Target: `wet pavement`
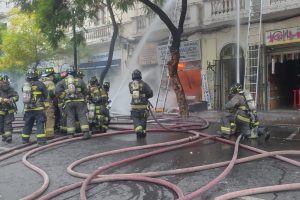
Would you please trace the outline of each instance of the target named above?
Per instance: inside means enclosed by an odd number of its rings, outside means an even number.
[[[148,133],[146,140],[137,141],[135,134],[127,134],[95,138],[85,141],[77,141],[59,145],[34,154],[28,160],[42,169],[50,176],[50,184],[46,194],[60,187],[82,180],[71,176],[66,172],[67,166],[78,159],[93,154],[122,148],[171,141],[187,137],[187,134],[173,132]],[[183,148],[149,157],[107,170],[104,174],[132,173],[141,172],[158,171],[203,165],[230,160],[233,153],[233,146],[214,141],[205,141]],[[266,158],[246,163],[235,165],[230,174],[217,185],[205,193],[201,199],[209,200],[226,193],[239,190],[256,187],[299,182],[300,178],[300,169],[294,166],[272,158]],[[171,190],[154,184],[128,181],[119,181],[92,185],[88,193],[88,199],[119,200],[170,200],[178,198]],[[0,200],[10,200],[19,199],[33,192],[42,185],[42,178],[32,171],[25,167],[21,161],[23,155],[19,155],[0,162]],[[242,143],[268,151],[283,150],[300,150],[300,134],[297,126],[278,126],[274,124],[270,127],[271,133],[271,139],[266,144],[263,139],[253,140],[243,140]],[[185,174],[159,177],[180,187],[185,195],[192,192],[203,186],[223,172],[224,167]],[[100,166],[132,156],[152,151],[154,149],[150,149],[123,153],[99,158],[82,164],[75,168],[75,171],[90,173]],[[300,199],[300,191],[292,191],[266,194],[262,194],[239,198],[257,200],[261,199],[270,200],[295,200]],[[79,188],[59,196],[54,199],[79,199]],[[20,144],[20,135],[15,132],[12,145],[1,143],[0,152]],[[217,122],[212,122],[208,129],[203,130],[204,133],[215,134],[219,126]],[[244,149],[240,149],[238,158],[256,154]],[[285,156],[294,159],[300,161],[300,156]],[[121,127],[132,127],[126,124]],[[154,123],[151,127],[159,127]]]

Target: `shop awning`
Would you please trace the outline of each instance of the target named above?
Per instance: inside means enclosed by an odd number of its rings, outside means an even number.
[[[94,69],[105,68],[105,67],[107,63],[107,61],[100,61],[96,62],[82,63],[79,64],[79,68],[82,69]],[[113,60],[111,66],[111,67],[115,67],[120,66],[121,62],[121,59],[116,59],[118,60]]]

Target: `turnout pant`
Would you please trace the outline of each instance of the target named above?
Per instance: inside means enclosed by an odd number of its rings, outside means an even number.
[[[2,135],[2,140],[4,141],[8,138],[10,138],[11,140],[13,128],[12,127],[12,122],[13,122],[15,118],[14,119],[14,114],[12,113],[8,114],[8,113],[5,115],[0,115],[0,135]]]
[[[89,127],[86,114],[87,112],[87,105],[83,102],[79,102],[73,101],[71,102],[67,102],[65,106],[65,110],[67,119],[67,134],[75,134],[75,129],[76,129],[75,125],[76,119],[76,115],[78,118],[79,123],[80,121],[80,127],[82,132],[87,132],[89,131]]]
[[[131,112],[131,117],[133,121],[134,128],[134,132],[138,134],[142,133],[144,134],[146,133],[147,119],[149,115],[149,111],[146,109],[132,109]]]
[[[242,134],[248,134],[251,128],[251,119],[247,116],[245,112],[241,111],[236,112],[238,113],[231,113],[224,116],[221,120],[221,133],[225,135]]]
[[[46,140],[46,136],[44,132],[46,117],[44,110],[33,110],[29,111],[25,111],[24,120],[25,122],[22,134],[22,139],[25,140],[29,140],[30,136],[32,132],[32,127],[33,129],[34,122],[36,122],[36,135],[37,141],[44,141]]]
[[[102,132],[106,132],[108,128],[109,118],[109,111],[106,107],[105,105],[97,105],[96,103],[95,108],[95,115],[94,119],[90,124],[90,130],[93,132],[98,132],[96,131]]]
[[[49,106],[45,108],[46,119],[46,123],[45,127],[46,129],[45,133],[47,138],[55,137],[54,136],[54,126],[55,122],[54,111],[54,106],[50,104]]]

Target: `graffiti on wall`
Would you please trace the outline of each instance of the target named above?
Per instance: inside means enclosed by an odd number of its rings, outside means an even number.
[[[282,44],[292,43],[296,42],[300,42],[300,27],[294,27],[292,28],[282,29],[278,30],[268,31],[265,33],[265,37],[266,45],[268,46]]]

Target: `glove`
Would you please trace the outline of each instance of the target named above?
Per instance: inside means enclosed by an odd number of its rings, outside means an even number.
[[[4,103],[11,103],[11,100],[7,98],[4,98],[3,102],[4,100]]]
[[[6,98],[0,98],[0,103],[10,103],[12,101],[10,99]]]

